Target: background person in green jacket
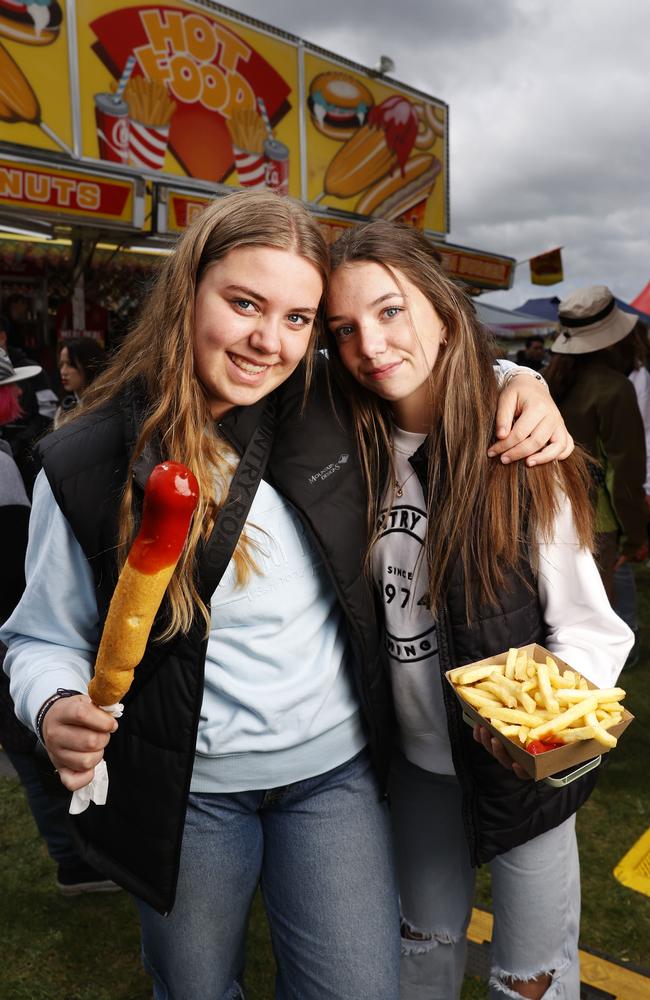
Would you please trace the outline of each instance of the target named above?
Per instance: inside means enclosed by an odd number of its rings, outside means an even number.
[[[605,587],[612,601],[614,570],[624,560],[643,561],[648,553],[646,528],[647,514],[644,489],[645,473],[645,434],[634,388],[626,376],[633,360],[636,317],[619,309],[610,290],[605,286],[591,286],[576,291],[561,302],[559,308],[560,333],[552,346],[554,358],[544,374],[571,434],[601,465],[595,469],[596,505],[597,559]]]

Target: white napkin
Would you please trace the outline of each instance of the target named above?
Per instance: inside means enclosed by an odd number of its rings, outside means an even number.
[[[69,810],[69,814],[76,815],[85,811],[91,802],[97,805],[105,805],[107,798],[109,780],[106,763],[103,758],[95,767],[93,777],[87,785],[73,792]],[[123,713],[123,706],[120,702],[109,706],[101,706],[103,710],[110,714],[115,718],[120,718]]]

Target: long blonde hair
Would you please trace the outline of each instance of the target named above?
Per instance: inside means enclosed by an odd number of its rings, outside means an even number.
[[[429,381],[431,432],[428,439],[427,535],[425,549],[429,581],[428,605],[434,614],[443,594],[448,573],[456,557],[462,561],[468,616],[472,613],[475,592],[472,583],[477,580],[480,600],[495,604],[507,570],[516,567],[521,551],[534,550],[538,536],[551,540],[558,503],[558,483],[571,500],[580,544],[591,548],[593,539],[592,510],[588,494],[589,475],[583,455],[577,454],[563,462],[529,468],[522,461],[509,466],[486,456],[494,435],[498,389],[492,366],[495,354],[490,336],[477,320],[474,306],[462,290],[446,275],[431,244],[415,229],[378,220],[345,232],[331,248],[331,270],[357,262],[372,262],[386,268],[399,285],[400,274],[417,287],[433,306],[446,328],[447,345],[441,348]],[[389,404],[356,382],[341,362],[334,334],[327,332],[331,364],[352,405],[361,460],[369,492],[370,554],[377,535],[376,525],[387,469],[391,470],[391,415]]]
[[[131,383],[143,387],[148,407],[132,454],[120,508],[118,562],[122,566],[135,533],[131,468],[151,441],[166,459],[182,462],[194,471],[200,487],[200,499],[187,542],[168,591],[170,617],[161,639],[189,630],[197,607],[209,628],[209,610],[200,599],[192,573],[200,540],[208,536],[220,506],[224,503],[231,472],[229,452],[214,426],[203,387],[195,375],[193,345],[196,294],[199,283],[209,267],[221,260],[232,250],[243,247],[268,247],[294,252],[317,267],[325,285],[329,269],[328,249],[318,226],[301,203],[266,192],[238,192],[218,199],[189,227],[162,266],[141,311],[137,324],[83,398],[83,413],[106,403]],[[246,536],[241,537],[234,555],[238,582],[245,580],[254,562]],[[308,380],[317,333],[314,329],[305,360]],[[225,484],[220,496],[216,482]]]

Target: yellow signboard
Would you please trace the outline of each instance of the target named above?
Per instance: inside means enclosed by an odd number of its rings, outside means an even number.
[[[134,226],[142,225],[142,199],[135,189],[143,184],[137,179],[113,178],[76,169],[56,168],[48,164],[0,157],[0,206],[31,213],[44,214],[50,217],[96,219],[105,222]]]
[[[72,103],[70,90],[68,62],[68,35],[63,0],[36,3],[12,1],[3,5],[0,20],[0,142],[24,145],[47,151],[63,152],[73,155]]]
[[[312,53],[305,53],[305,96],[307,119],[308,200],[344,211],[396,220],[438,232],[447,232],[446,189],[446,106]]]
[[[315,49],[295,38],[204,0],[0,0],[0,144],[53,153],[103,166],[108,174],[132,171],[171,186],[195,188],[199,199],[212,190],[215,196],[233,186],[292,195],[313,204],[327,218],[371,216],[400,220],[437,234],[448,231],[447,106],[441,102]]]
[[[250,188],[266,188],[300,197],[300,159],[298,113],[298,62],[296,46],[215,13],[213,8],[197,3],[134,3],[127,0],[86,0],[76,5],[82,142],[83,156],[149,171]]]

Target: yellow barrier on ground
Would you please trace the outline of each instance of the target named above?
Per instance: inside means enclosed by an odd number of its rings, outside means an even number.
[[[618,881],[625,886],[650,897],[650,829],[648,829],[626,854],[615,868],[613,874]]]

